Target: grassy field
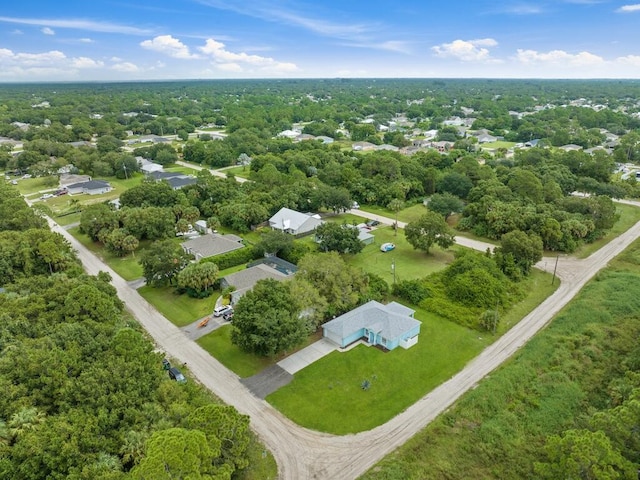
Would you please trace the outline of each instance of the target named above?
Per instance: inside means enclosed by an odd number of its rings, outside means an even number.
[[[198,339],[197,343],[210,353],[216,359],[239,376],[244,378],[249,377],[274,364],[286,357],[286,356],[307,346],[313,342],[319,340],[321,333],[317,332],[307,338],[306,341],[291,351],[283,353],[274,357],[263,357],[243,352],[235,345],[231,343],[231,325],[226,325]]]
[[[291,383],[270,395],[266,399],[296,423],[309,428],[336,434],[344,434],[367,430],[384,423],[414,403],[420,398],[457,372],[497,337],[466,328],[445,320],[422,309],[417,309],[414,317],[422,321],[420,340],[415,346],[407,350],[400,348],[385,353],[375,348],[360,345],[347,352],[334,352],[297,373]],[[532,294],[503,317],[497,336],[504,332],[545,299],[557,286],[551,286],[551,275],[537,272],[529,281],[526,289]],[[372,386],[367,390],[362,390],[361,385],[364,380],[369,380]]]
[[[514,147],[516,144],[516,142],[500,141],[496,141],[494,142],[484,143],[480,145],[481,148],[492,149],[502,148],[507,149]]]
[[[128,281],[134,280],[143,276],[143,271],[141,266],[138,262],[138,258],[130,255],[123,257],[119,257],[106,250],[100,243],[94,242],[86,235],[81,233],[78,227],[74,227],[68,230],[70,234],[74,236],[77,240],[101,259],[119,275],[123,278]]]
[[[391,265],[395,263],[395,280],[399,281],[420,278],[443,268],[453,260],[454,249],[444,251],[435,245],[428,255],[421,251],[414,249],[407,241],[402,230],[398,230],[397,237],[392,227],[374,228],[371,232],[375,237],[374,243],[365,247],[358,255],[345,255],[345,259],[349,264],[362,268],[364,271],[374,273],[382,277],[390,286],[394,282],[394,272]],[[391,252],[380,252],[380,246],[384,243],[394,243],[397,247]]]
[[[637,241],[592,280],[574,300],[553,320],[551,324],[520,350],[516,356],[481,382],[477,388],[465,394],[457,404],[399,449],[386,458],[362,478],[367,480],[382,479],[512,479],[535,478],[533,463],[545,460],[543,447],[548,436],[573,428],[589,428],[588,420],[594,412],[612,407],[612,394],[624,383],[623,378],[629,368],[637,371],[638,346],[640,299],[640,242]]]
[[[248,179],[250,174],[250,168],[247,166],[235,166],[237,167],[225,168],[220,170],[221,172],[226,174],[230,173],[237,177],[246,178]]]
[[[138,293],[150,303],[169,320],[178,327],[183,327],[199,319],[211,314],[215,305],[219,292],[215,292],[212,296],[202,299],[194,299],[185,294],[180,295],[176,293],[174,287],[166,287],[156,288],[149,286],[144,286],[138,289]]]

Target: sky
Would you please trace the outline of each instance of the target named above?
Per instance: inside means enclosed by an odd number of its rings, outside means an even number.
[[[25,0],[4,2],[0,14],[0,82],[172,80],[176,79],[389,77],[432,78],[640,78],[640,3],[609,0],[441,0],[340,0],[70,0]]]

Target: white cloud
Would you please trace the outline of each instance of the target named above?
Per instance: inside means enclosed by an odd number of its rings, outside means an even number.
[[[101,61],[97,61],[87,57],[78,57],[72,59],[72,66],[76,68],[82,69],[95,68],[102,68],[105,64]]]
[[[411,53],[411,50],[408,43],[403,41],[386,41],[384,42],[370,42],[343,43],[343,45],[350,47],[375,49],[380,50],[396,52],[408,54]]]
[[[629,13],[636,12],[640,11],[640,4],[629,4],[631,5],[626,5],[622,6],[616,10],[616,12],[621,13]]]
[[[225,48],[225,44],[212,39],[207,39],[205,46],[199,47],[201,52],[215,61],[219,65],[225,65],[236,64],[240,66],[244,65],[266,71],[283,73],[297,70],[297,66],[293,63],[281,62],[277,61],[272,58],[249,54],[244,52],[236,53],[229,51]],[[228,66],[225,68],[237,68]]]
[[[242,2],[222,0],[196,0],[200,3],[214,8],[232,11],[236,13],[260,19],[266,21],[281,23],[305,29],[321,35],[343,39],[362,40],[363,34],[379,30],[380,25],[375,24],[338,23],[328,20],[302,15],[299,11],[286,9],[269,0],[246,0]]]
[[[638,55],[627,55],[629,56],[619,57],[615,59],[615,62],[622,65],[629,66],[640,67],[640,56]]]
[[[497,41],[491,38],[484,39],[468,40],[468,41],[457,39],[450,43],[445,43],[432,47],[432,51],[439,57],[446,58],[455,58],[462,61],[469,62],[490,62],[495,63],[500,61],[492,58],[487,47],[493,47],[498,45]]]
[[[80,70],[95,69],[100,69],[104,67],[104,63],[87,57],[67,57],[63,52],[56,50],[38,53],[18,52],[14,52],[9,49],[4,48],[0,50],[0,75],[5,78],[24,79],[32,80],[43,76],[51,78],[76,78]]]
[[[13,35],[22,35],[24,32],[19,29],[15,29],[10,32]]]
[[[41,30],[42,33],[46,35],[55,35],[55,31],[52,29],[48,27],[43,27]]]
[[[516,59],[523,64],[549,64],[559,66],[572,66],[574,67],[597,66],[602,64],[606,61],[601,57],[586,51],[576,54],[571,54],[562,50],[554,50],[547,52],[540,52],[533,50],[529,50],[517,49]]]
[[[122,63],[117,63],[111,66],[111,69],[116,71],[128,73],[138,72],[140,69],[134,64],[130,62],[120,62]]]
[[[68,20],[22,18],[8,17],[0,16],[0,22],[42,26],[47,27],[66,28],[92,31],[96,32],[141,35],[148,35],[152,33],[150,29],[145,29],[124,25],[120,25],[107,22],[98,22],[87,20],[66,19]]]
[[[191,54],[188,47],[179,40],[169,35],[156,36],[151,40],[146,40],[140,43],[141,46],[146,49],[162,53],[174,58],[185,59],[195,59],[200,57],[196,54]]]
[[[81,38],[78,40],[82,43],[95,43],[93,42],[95,41],[90,38]]]

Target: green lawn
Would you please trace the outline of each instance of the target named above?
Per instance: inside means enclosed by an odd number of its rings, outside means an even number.
[[[268,396],[267,400],[288,417],[304,427],[335,434],[346,434],[367,430],[384,423],[457,372],[471,359],[490,343],[490,338],[430,314],[422,310],[417,310],[415,317],[422,321],[420,340],[417,345],[407,350],[400,348],[386,353],[376,348],[360,345],[345,353],[334,352],[297,373],[291,383]],[[367,379],[371,385],[368,390],[362,390],[361,385]]]
[[[501,148],[508,149],[514,147],[516,144],[516,142],[501,141],[498,141],[494,142],[484,143],[480,145],[481,148],[494,149]]]
[[[87,235],[80,233],[79,227],[75,227],[68,230],[70,234],[74,236],[77,240],[101,259],[119,275],[124,279],[128,281],[134,280],[143,276],[143,272],[142,268],[138,262],[138,258],[130,255],[126,257],[119,257],[106,250],[100,243],[92,241]],[[138,255],[140,250],[139,248]]]
[[[80,221],[81,212],[74,213],[63,215],[54,215],[54,219],[59,225],[64,226],[72,224]]]
[[[399,212],[397,217],[400,222],[411,222],[418,219],[427,212],[426,208],[421,202],[416,204],[408,204],[408,206]],[[373,205],[360,206],[362,210],[365,211],[388,217],[388,218],[395,219],[396,213],[386,208]]]
[[[319,331],[311,335],[301,344],[289,352],[285,352],[273,357],[264,357],[255,355],[241,351],[237,346],[231,343],[231,325],[226,325],[204,336],[197,340],[198,344],[229,369],[241,377],[245,378],[256,374],[265,368],[271,366],[284,358],[288,355],[297,351],[320,339],[321,333]]]
[[[185,326],[212,313],[219,292],[215,292],[212,296],[202,299],[194,299],[185,294],[180,295],[175,293],[174,287],[166,287],[156,288],[148,286],[144,286],[138,289],[138,293],[142,296],[170,321],[179,327]]]
[[[226,173],[224,174],[230,173],[237,177],[246,178],[248,179],[251,171],[249,166],[236,166],[236,167],[220,169],[221,173]]]
[[[395,262],[395,281],[400,281],[421,278],[429,274],[442,269],[453,260],[454,250],[443,250],[438,247],[432,247],[429,254],[414,249],[407,241],[402,230],[398,230],[397,237],[392,227],[374,228],[371,232],[375,237],[374,243],[365,247],[358,255],[348,255],[344,257],[347,262],[364,270],[381,276],[389,285],[393,284],[394,277],[392,267]],[[388,242],[396,244],[396,249],[390,252],[380,252],[380,245]]]
[[[231,343],[231,325],[226,325],[198,339],[197,343],[211,354],[215,358],[228,368],[241,377],[247,377],[251,376],[274,363],[270,357],[261,357],[243,352],[235,345]]]
[[[422,321],[420,340],[415,346],[407,350],[401,348],[385,353],[375,348],[361,345],[345,353],[334,352],[297,373],[291,383],[268,396],[267,400],[288,417],[302,426],[334,434],[345,434],[368,430],[386,422],[456,373],[482,350],[548,297],[559,285],[558,280],[552,287],[550,274],[535,271],[527,281],[526,290],[531,294],[503,316],[496,335],[471,330],[443,319],[420,308],[416,309],[415,318]],[[361,383],[368,379],[372,386],[366,391],[362,390]]]

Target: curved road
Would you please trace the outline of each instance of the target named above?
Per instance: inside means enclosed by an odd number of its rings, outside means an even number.
[[[182,362],[186,362],[191,372],[197,379],[225,402],[236,407],[240,412],[250,415],[252,428],[274,455],[277,462],[281,479],[353,479],[363,474],[383,457],[404,443],[450,406],[462,395],[513,354],[552,319],[556,313],[566,305],[593,276],[640,235],[640,222],[586,259],[560,258],[556,275],[563,280],[558,290],[521,321],[473,360],[461,371],[387,423],[372,430],[353,435],[337,436],[312,431],[296,425],[264,401],[256,398],[240,383],[238,376],[228,370],[160,314],[120,277],[58,225],[50,221],[51,228],[65,237],[76,250],[88,273],[95,274],[102,270],[110,273],[119,296],[161,349]],[[458,243],[484,251],[492,245],[459,237]],[[552,272],[557,258],[545,258],[537,266]],[[363,212],[356,212],[364,217],[376,219],[391,225],[394,220]],[[639,206],[639,202],[624,202]]]

